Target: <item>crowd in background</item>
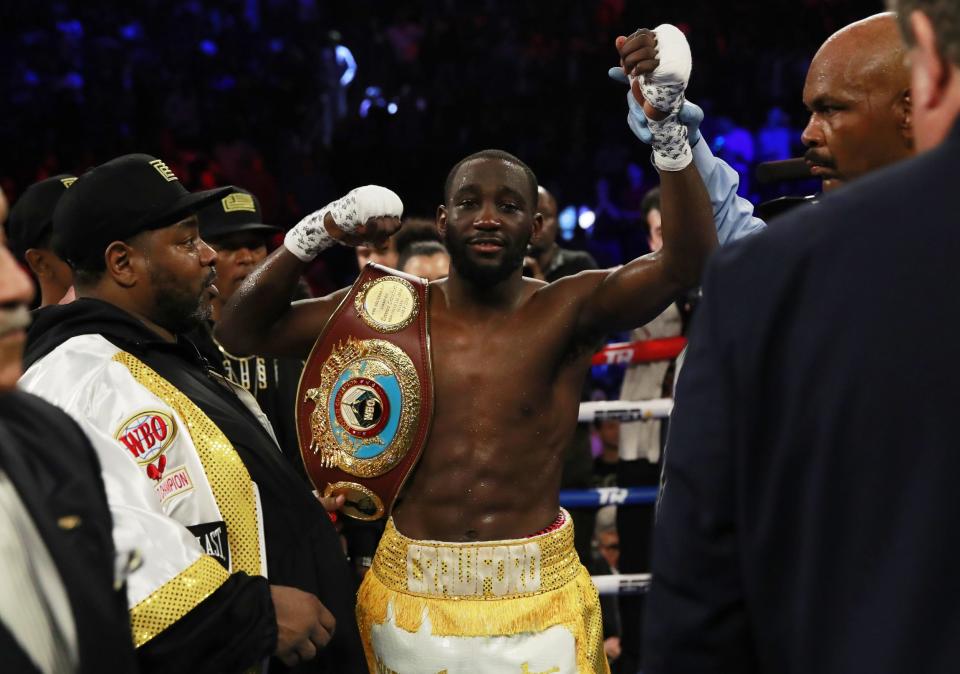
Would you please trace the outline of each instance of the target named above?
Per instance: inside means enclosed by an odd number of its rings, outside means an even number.
[[[0,6],[0,86],[5,100],[0,185],[12,200],[31,182],[61,172],[77,172],[124,152],[145,151],[165,158],[191,189],[238,183],[258,195],[268,221],[285,227],[358,183],[388,184],[404,198],[409,214],[431,216],[439,200],[443,174],[455,159],[483,147],[502,147],[526,160],[558,198],[561,207],[585,205],[597,214],[590,231],[575,228],[570,246],[589,250],[601,265],[614,265],[645,251],[645,239],[635,228],[640,200],[657,181],[645,153],[627,132],[622,88],[607,78],[614,38],[628,26],[653,26],[666,20],[681,25],[691,42],[697,65],[688,96],[708,111],[703,133],[716,152],[741,172],[741,193],[755,201],[786,193],[809,194],[811,185],[758,186],[750,177],[757,162],[800,154],[799,133],[807,117],[799,100],[804,74],[815,47],[842,24],[881,9],[879,1],[853,0],[650,4],[617,0],[455,3],[451,1],[325,3],[314,0],[147,1],[128,8],[105,2],[16,2]],[[351,278],[352,260],[342,254],[311,279],[318,290],[338,287]]]

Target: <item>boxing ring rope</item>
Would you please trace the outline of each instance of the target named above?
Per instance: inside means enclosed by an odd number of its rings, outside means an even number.
[[[668,338],[638,341],[630,343],[613,343],[606,346],[593,356],[591,365],[631,365],[675,359],[686,346],[687,340],[683,337]],[[626,422],[668,418],[673,408],[673,399],[662,398],[642,401],[601,401],[580,403],[578,422],[587,423],[603,420],[616,420]],[[656,502],[658,489],[654,487],[604,487],[592,489],[560,491],[560,505],[566,508],[598,508],[609,505],[651,505]],[[615,595],[645,593],[649,589],[651,574],[617,574],[590,576],[600,595]]]
[[[687,340],[683,337],[670,337],[666,338],[608,344],[592,357],[592,366],[610,365],[633,365],[675,359],[686,346]],[[673,408],[673,399],[655,399],[643,401],[601,401],[580,403],[578,422],[585,423],[603,420],[636,421],[668,418]]]
[[[592,357],[592,365],[631,365],[675,359],[687,344],[686,337],[674,337],[609,344],[604,347]]]
[[[579,407],[578,422],[585,423],[604,420],[635,421],[669,418],[673,406],[673,400],[667,398],[642,401],[608,401],[582,402]]]
[[[649,588],[651,580],[651,574],[615,574],[595,576],[590,576],[600,595],[615,595],[645,593]]]
[[[654,487],[626,488],[611,487],[604,487],[595,489],[577,490],[560,490],[560,505],[567,508],[599,507],[610,505],[630,505],[653,504],[656,500],[658,489]],[[650,574],[613,574],[609,575],[590,576],[600,595],[614,595],[644,593],[648,590],[651,579]]]
[[[598,508],[609,505],[643,505],[654,504],[656,501],[658,489],[654,487],[600,487],[600,488],[577,490],[560,490],[560,505],[565,508]]]

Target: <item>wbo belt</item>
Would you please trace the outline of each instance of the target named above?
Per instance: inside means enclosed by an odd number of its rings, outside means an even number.
[[[429,345],[428,286],[425,280],[371,263],[367,265],[341,304],[330,318],[307,359],[299,385],[296,410],[298,438],[305,469],[318,492],[326,496],[345,495],[344,515],[361,520],[376,520],[389,513],[402,486],[418,460],[428,434],[433,411],[433,383]]]

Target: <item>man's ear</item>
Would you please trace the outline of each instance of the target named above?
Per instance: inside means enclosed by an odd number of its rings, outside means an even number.
[[[50,270],[42,249],[30,248],[24,252],[24,258],[31,271],[38,280],[48,275]]]
[[[919,10],[914,10],[909,18],[916,45],[911,51],[912,83],[912,104],[924,110],[930,110],[938,107],[944,96],[948,74],[948,68],[938,48],[935,32],[928,16]]]
[[[437,231],[440,236],[442,241],[445,240],[447,221],[447,212],[444,205],[439,205],[437,209],[436,222],[436,227]]]
[[[531,242],[538,240],[542,234],[544,223],[543,215],[539,212],[536,212],[533,218],[533,224],[531,238]]]
[[[106,272],[120,287],[131,288],[137,284],[141,266],[137,260],[138,254],[134,248],[124,241],[114,241],[107,246],[104,256]]]
[[[900,131],[908,147],[913,147],[914,134],[913,131],[913,125],[912,102],[910,89],[907,89],[901,93],[896,105]]]

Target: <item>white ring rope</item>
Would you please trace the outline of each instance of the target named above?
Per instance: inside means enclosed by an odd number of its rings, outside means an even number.
[[[582,423],[604,420],[635,421],[668,418],[673,408],[673,400],[668,398],[640,401],[608,401],[586,402],[580,403],[578,421]]]
[[[618,574],[591,576],[591,579],[596,587],[600,595],[612,595],[642,593],[648,590],[651,580],[651,574]]]

